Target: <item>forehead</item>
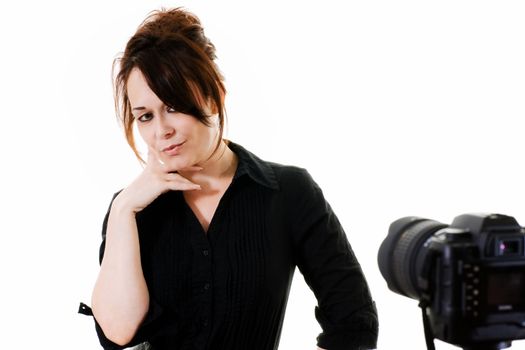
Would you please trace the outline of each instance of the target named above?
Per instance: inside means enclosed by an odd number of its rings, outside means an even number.
[[[142,72],[138,68],[134,68],[130,73],[127,82],[127,94],[132,108],[139,107],[151,107],[156,105],[163,104],[156,94],[152,91],[147,82]]]

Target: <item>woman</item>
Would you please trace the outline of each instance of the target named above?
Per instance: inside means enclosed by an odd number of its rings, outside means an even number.
[[[315,314],[324,331],[317,338],[319,348],[331,350],[375,348],[377,336],[377,315],[364,277],[344,232],[318,186],[304,169],[263,161],[239,145],[223,138],[225,90],[222,77],[214,62],[216,49],[205,36],[199,21],[194,15],[179,8],[155,12],[147,18],[127,44],[124,54],[117,62],[115,84],[117,110],[122,120],[128,142],[138,157],[133,136],[134,122],[149,151],[145,168],[135,181],[115,195],[104,221],[100,254],[101,268],[93,293],[92,309],[82,304],[81,312],[94,315],[98,335],[104,349],[120,349],[144,343],[155,349],[277,349],[289,290],[294,270],[298,266],[318,300]]]

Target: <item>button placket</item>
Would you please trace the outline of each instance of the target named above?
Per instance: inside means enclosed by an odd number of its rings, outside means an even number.
[[[193,222],[195,229],[195,233],[191,236],[193,253],[192,276],[192,299],[196,306],[193,312],[193,316],[198,336],[195,340],[194,344],[195,350],[204,350],[210,334],[213,322],[212,309],[212,300],[213,296],[212,289],[213,274],[212,255],[212,250],[209,239],[209,231],[207,236],[202,232],[202,228],[195,218]]]
[[[200,259],[202,268],[201,293],[201,303],[202,311],[200,324],[203,329],[207,329],[209,332],[210,324],[211,311],[212,285],[212,264],[211,257],[212,253],[211,248],[209,244],[202,244],[200,247]]]

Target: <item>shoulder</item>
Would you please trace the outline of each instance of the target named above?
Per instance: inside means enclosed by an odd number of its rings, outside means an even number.
[[[247,175],[255,181],[272,189],[277,190],[285,194],[303,192],[318,192],[319,188],[308,171],[304,168],[293,165],[286,165],[271,161],[263,160],[240,145],[233,142],[229,141],[228,145],[239,158],[238,174]]]
[[[325,199],[324,194],[307,169],[298,166],[277,164],[277,163],[268,162],[269,166],[273,169],[279,186],[279,191],[275,197],[276,206],[283,216],[284,215],[289,225],[290,232],[295,233],[301,233],[305,227],[317,221],[328,213],[329,208]]]
[[[317,193],[321,191],[319,187],[307,169],[298,166],[281,164],[272,162],[266,162],[272,169],[275,174],[278,183],[281,190],[288,193],[299,194]]]

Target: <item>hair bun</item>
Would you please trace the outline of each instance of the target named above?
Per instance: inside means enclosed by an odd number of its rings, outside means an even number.
[[[211,41],[205,36],[203,28],[200,21],[196,15],[180,7],[168,10],[164,9],[152,11],[139,27],[136,33],[144,33],[155,37],[160,40],[167,39],[176,35],[180,35],[195,44],[212,60],[216,59],[215,47]]]

